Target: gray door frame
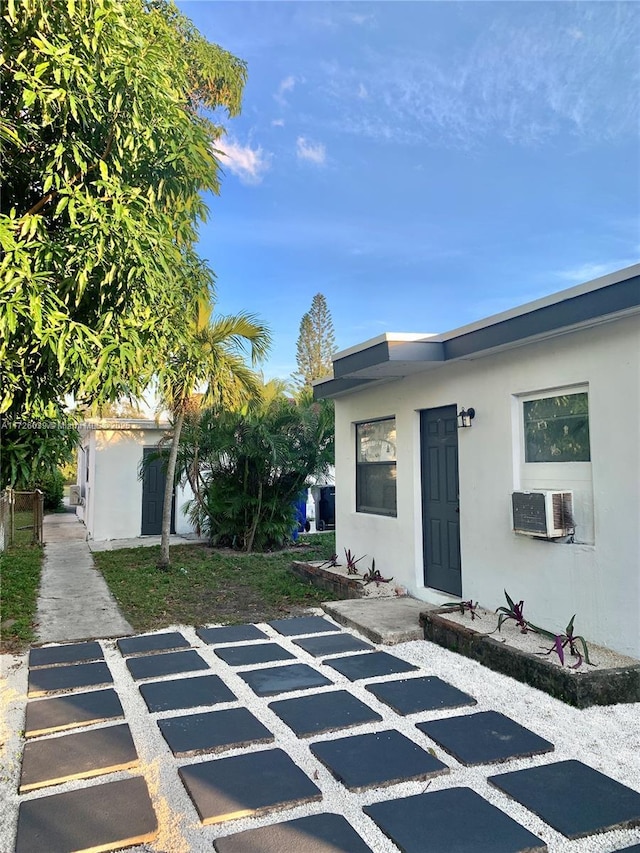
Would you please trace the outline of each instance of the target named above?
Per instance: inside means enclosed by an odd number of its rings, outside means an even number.
[[[462,594],[460,546],[458,452],[457,405],[449,405],[420,411],[420,450],[424,580],[425,586],[457,596]]]

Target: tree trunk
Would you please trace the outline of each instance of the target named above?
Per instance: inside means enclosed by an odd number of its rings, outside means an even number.
[[[259,482],[258,487],[258,504],[247,540],[246,547],[247,553],[252,551],[256,532],[261,513],[262,503],[262,495],[263,489],[262,482]]]
[[[175,421],[171,446],[166,473],[165,489],[163,503],[161,543],[161,551],[160,558],[157,564],[157,569],[166,570],[170,567],[170,536],[171,514],[175,473],[180,436],[184,420],[184,412],[182,407]]]

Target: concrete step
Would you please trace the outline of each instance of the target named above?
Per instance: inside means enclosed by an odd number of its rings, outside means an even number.
[[[409,597],[394,597],[396,598],[354,599],[322,603],[322,608],[340,624],[356,630],[376,643],[388,645],[422,639],[424,634],[419,622],[420,614],[428,610],[434,609],[434,605]]]

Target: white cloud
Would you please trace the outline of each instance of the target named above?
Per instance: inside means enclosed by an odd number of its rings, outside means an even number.
[[[366,24],[374,24],[376,19],[374,14],[358,14],[354,13],[347,16],[350,21],[358,26],[362,26]]]
[[[324,144],[310,141],[301,136],[297,138],[296,151],[298,159],[308,161],[318,165],[324,165],[326,158],[326,149]]]
[[[264,174],[270,167],[269,156],[265,155],[261,147],[253,148],[249,145],[244,146],[231,139],[222,139],[217,141],[216,148],[223,154],[221,161],[225,169],[238,176],[242,183],[249,185],[256,185],[262,182]]]
[[[285,123],[284,119],[275,119],[271,121],[271,125],[275,127],[284,127]]]
[[[296,77],[289,75],[281,81],[276,92],[273,97],[282,106],[287,105],[286,94],[294,90],[296,83]]]
[[[475,148],[499,136],[514,145],[540,146],[563,134],[572,136],[582,145],[636,134],[640,115],[637,93],[637,45],[640,34],[640,7],[625,3],[575,4],[463,4],[477,25],[473,41],[446,54],[435,51],[368,51],[359,64],[353,60],[347,65],[330,61],[322,63],[322,92],[334,108],[328,126],[354,134],[402,144]],[[375,103],[365,93],[375,92]]]

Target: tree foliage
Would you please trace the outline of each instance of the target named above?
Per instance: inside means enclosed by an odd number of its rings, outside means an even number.
[[[223,129],[202,111],[222,108],[229,117],[238,114],[247,71],[243,62],[216,45],[208,43],[172,3],[164,0],[6,0],[0,21],[2,108],[0,115],[0,139],[2,143],[0,225],[0,411],[16,417],[53,415],[65,393],[98,402],[141,393],[155,369],[184,341],[188,321],[184,308],[213,287],[213,273],[196,253],[197,226],[207,212],[201,193],[220,189],[215,144]]]
[[[336,351],[335,334],[331,315],[324,295],[318,293],[313,298],[310,311],[304,314],[301,320],[297,342],[296,356],[298,369],[293,376],[300,388],[310,388],[313,381],[331,374],[332,370],[332,357]]]
[[[49,421],[5,421],[0,428],[0,489],[9,486],[19,489],[42,487],[46,481],[51,479],[60,467],[74,458],[79,439],[76,425],[71,418]]]
[[[207,410],[186,422],[180,449],[178,468],[183,478],[188,479],[196,496],[191,507],[191,517],[214,543],[226,545],[247,551],[266,550],[280,546],[290,538],[294,525],[295,512],[293,504],[305,488],[310,477],[325,473],[332,462],[334,437],[333,407],[324,402],[308,404],[297,403],[267,387],[261,403],[245,407],[240,411]]]

